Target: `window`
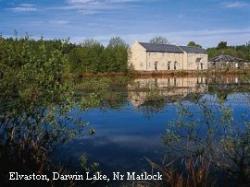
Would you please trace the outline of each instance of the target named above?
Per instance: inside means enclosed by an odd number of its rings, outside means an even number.
[[[157,72],[158,68],[158,61],[155,61],[154,66],[154,67]]]
[[[203,58],[197,58],[196,61],[197,63],[201,62],[201,59]]]
[[[171,68],[171,61],[169,61],[167,65],[168,70],[172,69]]]
[[[196,60],[197,70],[201,69],[202,70],[203,69],[203,65],[201,65],[201,62],[202,58],[196,58]]]
[[[178,69],[177,68],[177,62],[175,60],[174,65],[174,70]]]

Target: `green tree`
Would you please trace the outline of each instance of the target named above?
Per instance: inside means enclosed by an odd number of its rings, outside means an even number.
[[[220,43],[219,41],[217,48],[220,49],[226,49],[227,47],[227,42],[225,41],[221,41]]]
[[[165,37],[161,36],[157,36],[153,38],[150,40],[150,43],[155,44],[168,44],[169,43],[167,39]]]
[[[112,37],[109,42],[107,47],[114,47],[112,48],[120,46],[121,47],[128,48],[128,44],[126,44],[126,43],[122,38],[115,36],[117,37]]]
[[[97,41],[95,40],[89,39],[87,40],[86,40],[78,46],[73,50],[72,50],[70,55],[69,56],[71,60],[73,72],[75,71],[79,74],[86,72],[99,72],[101,67],[100,65],[102,62],[102,55],[104,48],[104,46]]]
[[[192,47],[202,48],[202,46],[198,44],[193,41],[190,41],[187,45],[187,46]]]
[[[110,39],[109,44],[105,47],[97,41],[92,39],[86,40],[72,50],[69,55],[69,60],[70,58],[72,72],[79,74],[86,72],[127,72],[128,46],[126,42],[119,37],[114,37]]]
[[[109,43],[104,51],[103,56],[104,63],[105,69],[106,69],[111,72],[126,72],[128,68],[127,69],[128,51],[128,46],[121,38],[117,37],[114,37],[110,39]]]
[[[1,169],[0,171],[1,185],[8,186],[5,182],[8,183],[8,176],[6,176],[9,170],[21,171],[25,173],[40,172],[45,174],[52,170],[56,169],[55,164],[50,160],[49,156],[57,145],[63,143],[78,134],[79,130],[86,124],[72,120],[67,117],[67,111],[74,105],[74,87],[65,78],[65,74],[67,70],[66,66],[69,62],[67,57],[63,52],[64,44],[60,42],[59,49],[50,46],[55,43],[41,40],[37,41],[30,40],[28,37],[18,39],[4,39],[0,38],[0,69],[5,69],[0,80],[0,88],[1,92],[0,97],[0,130],[0,161]],[[73,125],[69,128],[64,122],[67,119]]]

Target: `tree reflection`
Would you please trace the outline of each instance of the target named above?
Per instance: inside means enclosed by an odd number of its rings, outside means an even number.
[[[78,80],[76,83],[76,97],[78,100],[82,105],[82,107],[86,108],[90,108],[98,107],[96,108],[106,109],[113,108],[118,109],[122,107],[127,101],[127,91],[126,86],[127,88],[128,78],[126,77],[99,77],[95,78],[91,77],[92,78],[87,78]]]
[[[165,106],[165,101],[164,96],[163,96],[158,92],[155,90],[154,90],[153,94],[151,90],[151,92],[147,92],[146,98],[143,104],[141,104],[138,108],[138,110],[143,112],[146,115],[144,116],[150,117],[154,114],[159,112],[163,110]]]

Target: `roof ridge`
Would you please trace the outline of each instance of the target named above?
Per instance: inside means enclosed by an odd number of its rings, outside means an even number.
[[[169,43],[163,44],[165,43],[160,44],[159,42],[159,44],[157,43],[143,42],[137,42],[141,44],[141,43],[144,44],[157,45],[167,45],[178,46],[174,44],[167,44]]]
[[[178,47],[184,47],[193,48],[204,49],[202,48],[193,46],[189,46],[181,45]]]
[[[183,52],[185,52],[185,50],[180,47],[182,46],[176,46]]]
[[[206,50],[203,48],[192,46],[179,45],[167,43],[166,44],[162,43],[163,44],[159,43],[160,44],[156,43],[144,42],[139,42],[138,40],[138,43],[143,44],[158,45],[166,45],[175,46],[179,48],[183,47],[192,48],[198,49],[202,49]]]
[[[142,47],[146,49],[147,52],[162,52],[183,53],[183,52],[177,45],[169,44],[157,44],[153,43],[139,42],[140,45],[142,45]]]
[[[248,62],[248,61],[239,57],[234,56],[226,54],[219,54],[221,55],[215,56],[209,60],[212,62],[218,62],[219,60],[233,62],[237,62],[237,61],[234,60],[238,60],[238,62],[243,62]]]

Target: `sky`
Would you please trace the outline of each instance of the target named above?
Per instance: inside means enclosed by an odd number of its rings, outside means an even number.
[[[120,36],[131,45],[135,40],[147,42],[154,36],[163,36],[167,38],[169,42],[173,44],[184,45],[190,41],[194,41],[206,48],[216,46],[219,41],[227,41],[229,45],[233,45],[244,44],[250,40],[250,0],[0,0],[0,33],[6,37],[12,36],[17,32],[18,36],[24,36],[26,32],[33,38],[39,38],[42,36],[47,39],[64,39],[69,38],[73,42],[79,43],[86,39],[94,38],[106,45],[112,36]]]

